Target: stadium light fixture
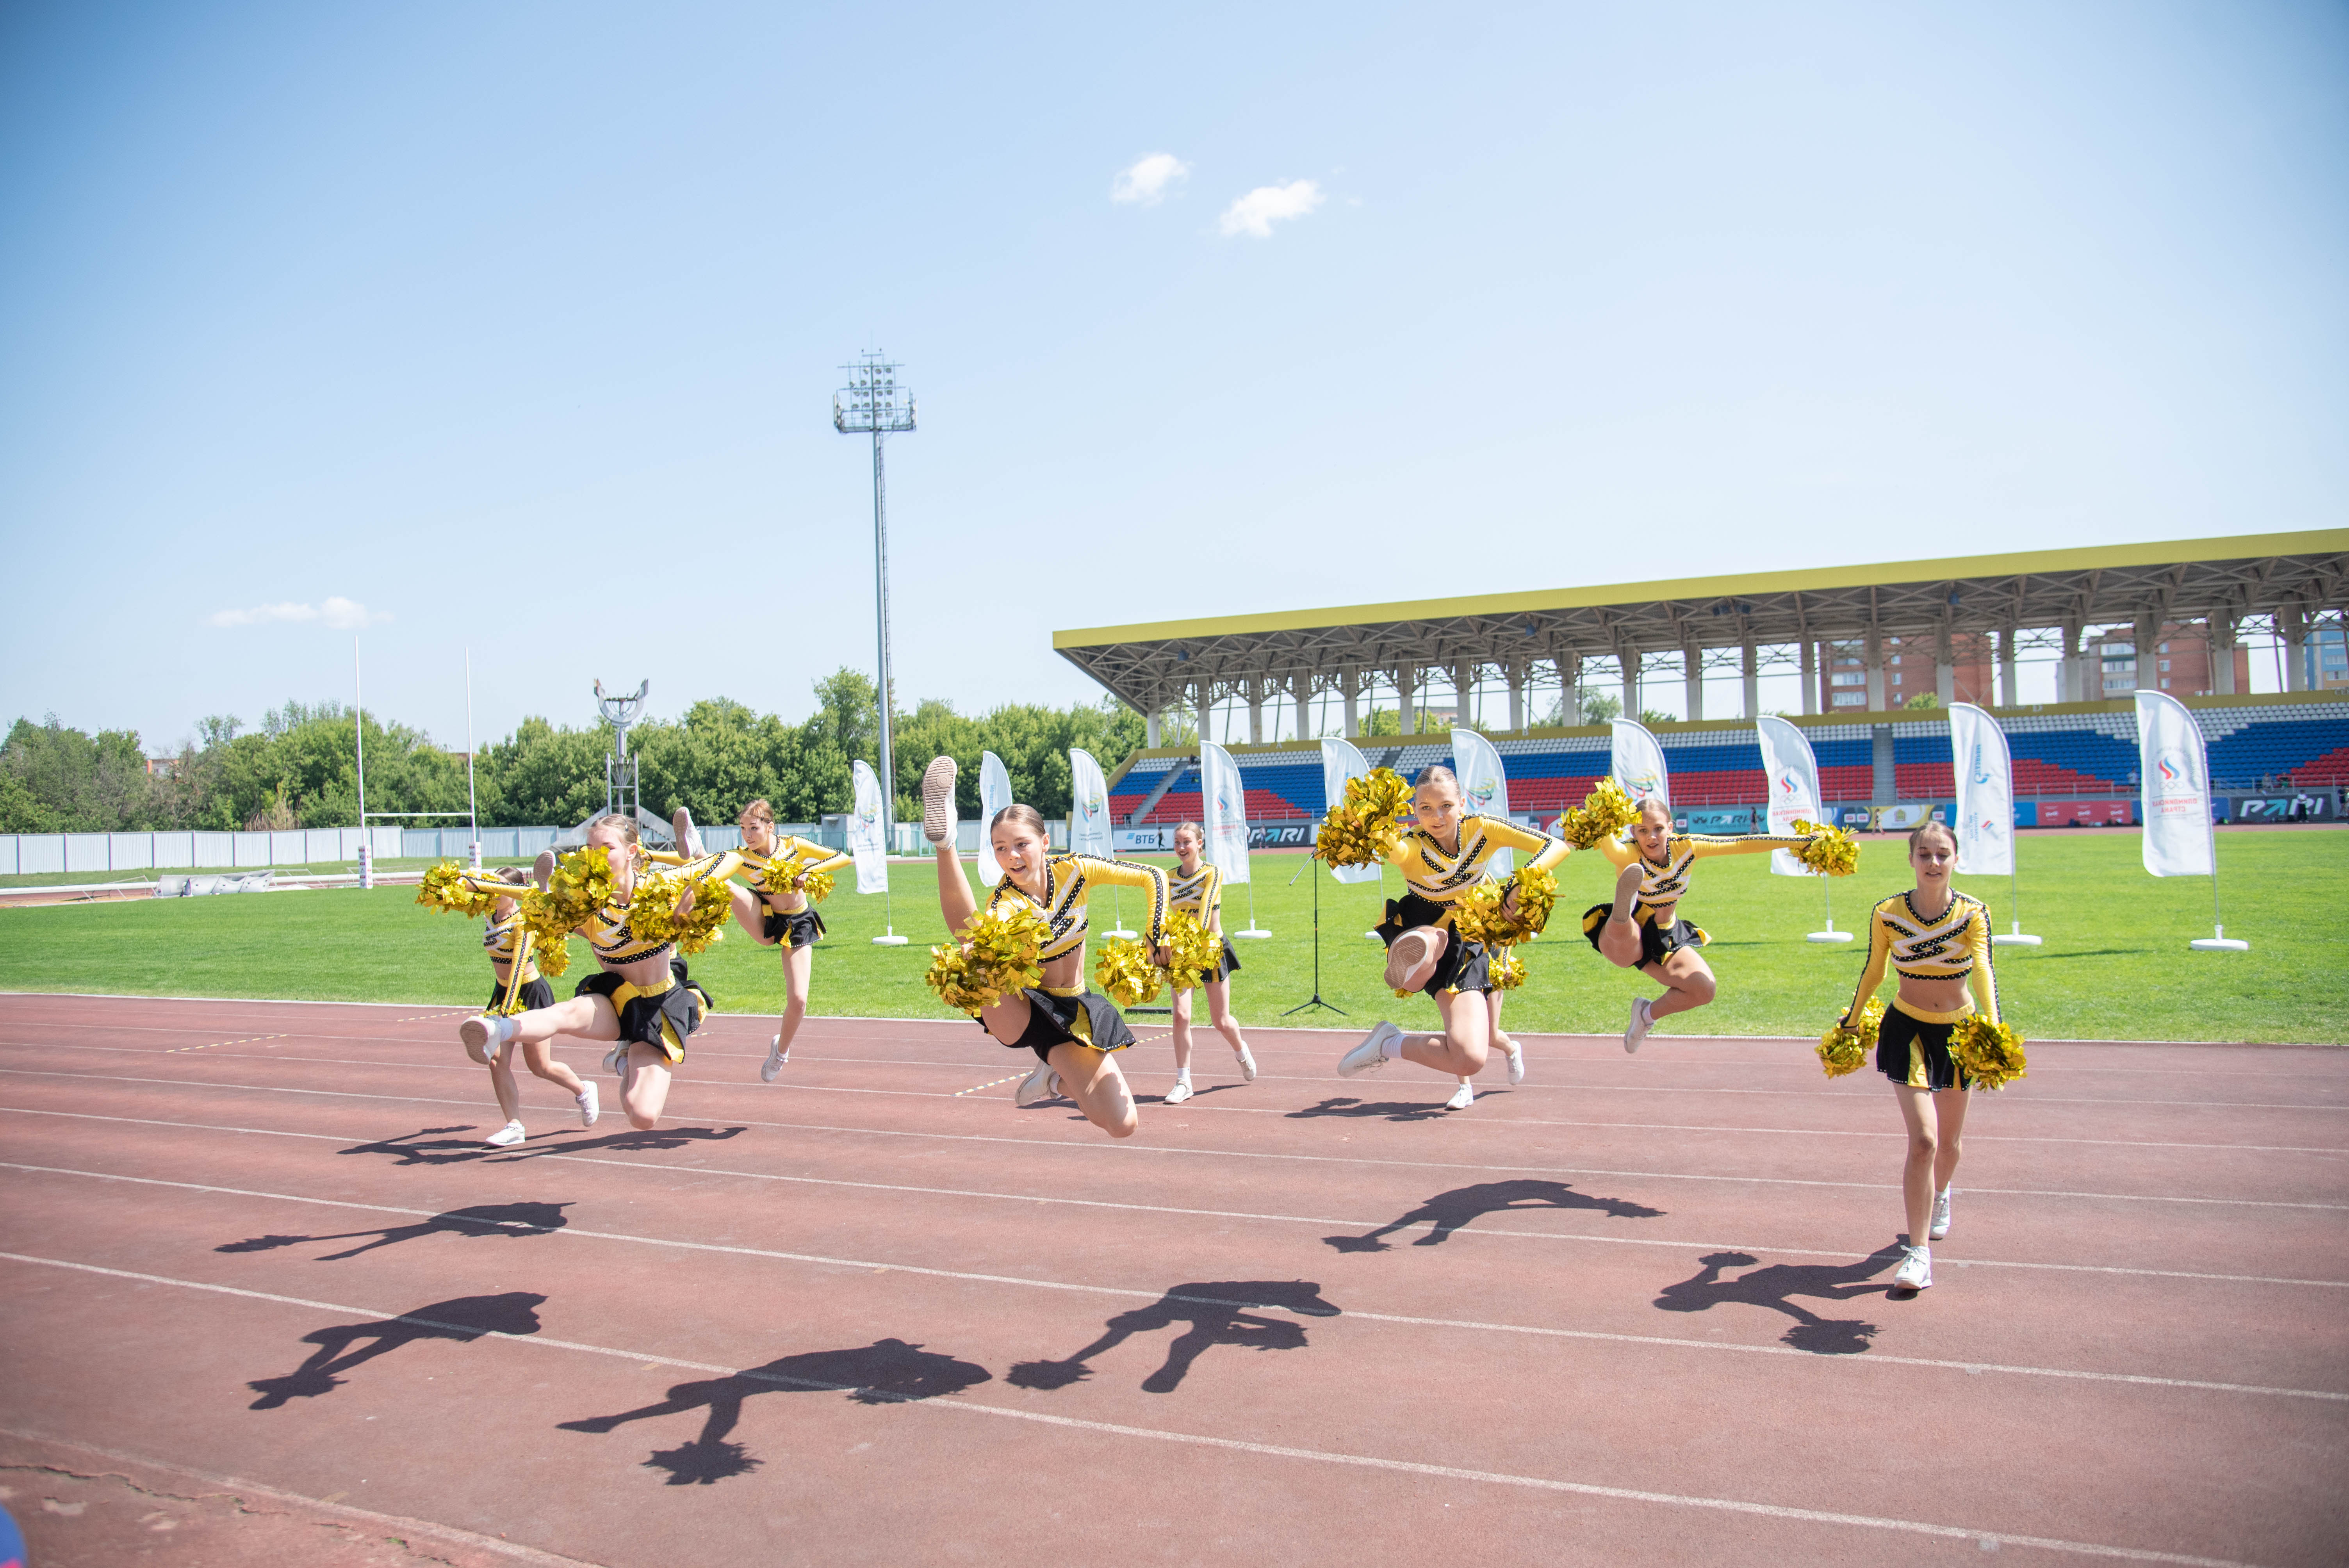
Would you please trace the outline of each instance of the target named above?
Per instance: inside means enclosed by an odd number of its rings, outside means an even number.
[[[886,562],[885,436],[913,432],[916,428],[915,398],[895,381],[899,366],[876,350],[862,354],[855,363],[843,366],[850,383],[835,392],[833,401],[833,421],[838,433],[869,435],[872,443],[877,659],[878,751],[883,843],[891,846],[896,782],[893,759],[888,575]]]

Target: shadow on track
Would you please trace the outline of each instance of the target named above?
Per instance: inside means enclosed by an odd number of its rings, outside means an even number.
[[[343,1385],[344,1379],[335,1375],[418,1340],[444,1339],[470,1342],[492,1334],[524,1336],[537,1333],[541,1326],[535,1309],[547,1299],[542,1294],[512,1292],[501,1295],[457,1298],[427,1305],[389,1319],[325,1328],[304,1336],[302,1342],[318,1346],[292,1374],[248,1383],[247,1387],[262,1396],[249,1408],[257,1410],[279,1408],[295,1398],[316,1398]],[[350,1348],[361,1340],[372,1342],[364,1349]]]
[[[605,1435],[627,1423],[706,1408],[709,1412],[699,1435],[676,1449],[653,1452],[644,1465],[667,1472],[669,1486],[706,1485],[749,1473],[762,1464],[741,1444],[726,1439],[741,1417],[743,1400],[758,1394],[806,1391],[844,1393],[856,1402],[874,1405],[914,1401],[954,1394],[991,1379],[986,1368],[895,1338],[883,1338],[867,1346],[788,1356],[726,1377],[683,1383],[670,1387],[664,1401],[615,1415],[560,1423],[561,1429]]]
[[[600,1150],[623,1152],[672,1150],[695,1143],[730,1140],[748,1130],[740,1126],[718,1129],[682,1127],[568,1138],[539,1143],[535,1135],[531,1144],[500,1149],[487,1148],[476,1139],[448,1138],[443,1135],[476,1131],[474,1126],[463,1125],[421,1129],[415,1132],[338,1150],[338,1155],[391,1155],[400,1166],[450,1163],[490,1159],[511,1161],[545,1155]]]
[[[1288,1119],[1314,1119],[1326,1117],[1381,1118],[1399,1122],[1414,1121],[1439,1118],[1451,1114],[1444,1103],[1366,1102],[1351,1097],[1333,1097],[1317,1104],[1285,1114]],[[1486,1092],[1479,1090],[1479,1099]]]
[[[1476,1184],[1436,1194],[1412,1211],[1362,1236],[1328,1236],[1323,1242],[1343,1253],[1391,1250],[1382,1237],[1425,1222],[1432,1228],[1412,1244],[1422,1246],[1439,1245],[1476,1219],[1491,1213],[1543,1210],[1596,1211],[1616,1218],[1644,1219],[1661,1217],[1666,1212],[1625,1200],[1595,1197],[1577,1191],[1568,1184],[1549,1180],[1519,1179]]]
[[[217,1246],[214,1251],[223,1253],[254,1253],[309,1243],[369,1237],[377,1239],[346,1251],[323,1255],[315,1261],[340,1261],[382,1247],[434,1234],[520,1237],[549,1234],[568,1223],[563,1212],[569,1203],[518,1202],[478,1205],[449,1212],[413,1223],[326,1235],[263,1235]]]
[[[1665,1286],[1653,1305],[1663,1311],[1699,1313],[1723,1304],[1753,1305],[1777,1311],[1795,1320],[1781,1338],[1789,1346],[1823,1355],[1865,1354],[1879,1326],[1864,1321],[1827,1318],[1796,1304],[1796,1296],[1839,1304],[1862,1296],[1887,1294],[1888,1286],[1872,1278],[1902,1257],[1902,1247],[1890,1243],[1859,1263],[1841,1265],[1769,1265],[1730,1279],[1724,1270],[1755,1264],[1756,1258],[1742,1253],[1717,1253],[1701,1258],[1702,1270],[1690,1279]]]
[[[1210,1346],[1221,1345],[1263,1351],[1303,1348],[1308,1345],[1305,1326],[1288,1319],[1250,1316],[1247,1309],[1278,1309],[1309,1317],[1338,1316],[1341,1309],[1321,1298],[1316,1282],[1249,1282],[1190,1283],[1171,1288],[1157,1303],[1117,1315],[1107,1321],[1103,1335],[1066,1359],[1018,1363],[1006,1377],[1014,1387],[1050,1390],[1064,1387],[1092,1377],[1091,1360],[1134,1336],[1187,1323],[1189,1328],[1169,1343],[1165,1362],[1141,1383],[1144,1392],[1170,1393],[1179,1387],[1195,1361]]]

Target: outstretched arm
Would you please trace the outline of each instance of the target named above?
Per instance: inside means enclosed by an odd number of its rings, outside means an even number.
[[[1536,830],[1527,830],[1504,819],[1484,819],[1486,839],[1496,846],[1518,851],[1532,855],[1525,869],[1550,870],[1562,861],[1573,848],[1564,840]]]
[[[1774,834],[1764,833],[1725,835],[1692,833],[1680,836],[1692,845],[1695,858],[1700,860],[1717,856],[1758,853],[1782,848],[1799,848],[1812,841],[1813,834]]]
[[[1110,886],[1136,888],[1148,892],[1149,913],[1145,934],[1146,944],[1154,949],[1164,946],[1165,936],[1165,922],[1169,905],[1168,880],[1162,868],[1136,862],[1079,856],[1074,857],[1088,881]]]
[[[792,868],[795,873],[802,876],[833,870],[853,864],[854,857],[844,851],[829,851],[823,846],[793,836],[785,835],[774,859],[789,857],[800,862]]]

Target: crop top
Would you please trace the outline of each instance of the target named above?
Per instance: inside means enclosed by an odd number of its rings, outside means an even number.
[[[1220,872],[1213,863],[1203,860],[1197,873],[1186,877],[1177,869],[1167,873],[1172,908],[1192,912],[1203,925],[1208,924],[1220,906],[1222,878]]]
[[[1990,917],[1986,904],[1967,894],[1952,891],[1949,906],[1938,919],[1929,920],[1915,910],[1909,892],[1889,898],[1877,904],[1870,916],[1868,960],[1847,1020],[1856,1016],[1883,981],[1888,963],[1898,975],[1920,979],[1965,978],[1980,1014],[1992,1023],[2001,1021],[1992,965]]]
[[[1095,886],[1131,887],[1148,891],[1150,906],[1143,938],[1153,948],[1164,944],[1170,900],[1167,873],[1156,866],[1084,855],[1057,854],[1049,858],[1046,896],[1040,903],[1016,885],[1008,872],[990,894],[986,907],[989,913],[1007,901],[1018,901],[1039,910],[1048,923],[1050,935],[1039,957],[1049,961],[1083,949],[1087,933],[1089,895]]]
[[[1413,828],[1404,832],[1387,861],[1402,872],[1408,892],[1437,903],[1454,903],[1485,878],[1485,868],[1495,853],[1506,848],[1532,853],[1526,868],[1548,870],[1563,861],[1572,849],[1567,841],[1502,820],[1471,813],[1459,818],[1457,849],[1446,851],[1428,830]]]
[[[595,957],[605,965],[624,965],[656,958],[671,951],[670,942],[645,942],[627,928],[631,903],[616,902],[593,913],[579,929],[587,939]],[[666,880],[721,880],[732,874],[741,862],[741,855],[728,850],[671,865],[665,863],[675,857],[647,858],[647,863],[637,874],[638,884],[656,878]]]
[[[852,856],[792,835],[777,835],[772,853],[762,856],[745,849],[738,852],[747,872],[746,885],[763,897],[767,895],[789,896],[793,890],[784,886],[770,887],[765,877],[768,866],[778,865],[782,872],[780,881],[853,863]]]
[[[1660,867],[1643,858],[1636,841],[1626,835],[1603,839],[1598,847],[1619,871],[1639,863],[1642,873],[1637,899],[1640,905],[1654,907],[1673,904],[1686,894],[1695,861],[1711,857],[1763,852],[1778,848],[1797,848],[1811,841],[1808,835],[1673,833],[1667,842],[1665,865]]]

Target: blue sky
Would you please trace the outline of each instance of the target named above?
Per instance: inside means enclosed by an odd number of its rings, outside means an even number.
[[[719,694],[796,717],[820,673],[873,661],[867,452],[829,426],[840,365],[874,346],[904,362],[923,425],[890,451],[898,689],[975,708],[1092,694],[1048,645],[1059,626],[2009,548],[2338,526],[2349,479],[2349,12],[2335,5],[2109,5],[1123,8],[0,5],[0,521],[12,591],[0,630],[0,713],[139,729],[160,749],[203,715],[348,694],[352,628],[365,623],[368,706],[462,741],[462,649],[472,649],[477,733],[592,716],[589,683],[651,681],[656,712]]]

